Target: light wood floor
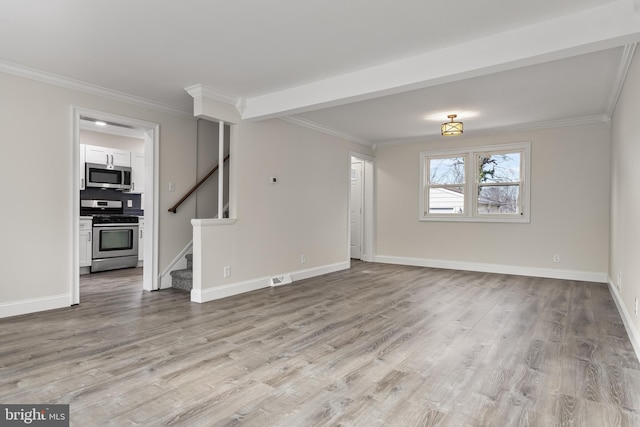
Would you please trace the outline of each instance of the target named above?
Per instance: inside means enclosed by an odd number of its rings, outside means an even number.
[[[297,426],[437,426],[640,426],[640,367],[606,284],[599,284],[354,262],[352,269],[279,287],[203,304],[190,303],[187,293],[171,290],[143,293],[139,268],[101,273],[81,280],[81,306],[0,320],[0,403],[70,403],[72,425]]]

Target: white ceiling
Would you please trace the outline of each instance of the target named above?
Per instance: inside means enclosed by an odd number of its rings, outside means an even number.
[[[367,143],[431,137],[439,133],[439,125],[450,112],[473,112],[477,115],[465,118],[465,133],[609,116],[636,41],[640,41],[640,0],[539,0],[535,2],[500,0],[468,2],[436,0],[404,0],[398,3],[379,0],[340,0],[306,1],[292,0],[196,1],[150,0],[94,2],[79,0],[3,0],[0,18],[0,71],[72,83],[133,96],[132,101],[150,102],[161,108],[192,113],[192,99],[183,89],[200,83],[221,99],[236,102],[245,118],[257,120],[269,117],[281,117]],[[425,116],[441,112],[442,117],[426,121]]]
[[[513,127],[524,124],[537,124],[577,118],[601,116],[606,113],[624,48],[613,48],[606,50],[541,64],[481,76],[459,81],[314,111],[297,115],[297,117],[337,129],[367,141],[377,142],[440,135],[440,124],[446,120],[449,113],[457,113],[467,129],[473,131],[484,131],[504,127]]]

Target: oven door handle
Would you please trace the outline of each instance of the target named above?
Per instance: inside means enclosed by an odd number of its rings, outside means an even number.
[[[139,224],[135,223],[110,223],[106,224],[101,224],[93,225],[93,228],[108,228],[115,227],[126,228],[139,227]]]

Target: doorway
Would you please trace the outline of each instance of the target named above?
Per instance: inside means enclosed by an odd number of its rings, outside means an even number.
[[[350,258],[361,260],[363,247],[363,197],[364,193],[363,172],[363,162],[356,158],[352,158],[351,167],[351,182],[350,205]]]
[[[143,289],[149,291],[159,289],[158,272],[158,172],[159,124],[78,107],[73,108],[73,175],[72,190],[74,195],[72,206],[72,229],[74,233],[72,262],[73,280],[71,292],[71,305],[79,304],[80,300],[79,226],[81,175],[80,165],[81,159],[80,145],[81,141],[80,131],[88,118],[110,124],[115,129],[119,128],[126,129],[136,134],[143,140],[144,152],[144,196],[140,197],[140,207],[144,212],[144,231],[142,238],[144,248]]]
[[[349,258],[372,262],[374,255],[374,222],[373,211],[374,205],[373,201],[374,195],[374,158],[360,153],[350,153],[349,174],[350,179],[349,198],[349,241],[348,250]]]

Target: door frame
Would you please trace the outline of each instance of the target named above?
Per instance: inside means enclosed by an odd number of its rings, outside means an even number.
[[[375,234],[374,226],[375,222],[375,193],[374,189],[375,183],[374,175],[375,165],[375,158],[365,154],[350,151],[348,161],[348,183],[349,187],[347,217],[347,258],[350,263],[351,231],[351,223],[350,219],[351,205],[351,169],[352,157],[363,163],[363,201],[362,206],[363,212],[362,219],[363,223],[362,228],[362,261],[374,262]]]
[[[72,280],[70,296],[72,306],[80,303],[80,294],[79,285],[80,281],[79,254],[79,207],[80,175],[79,165],[80,157],[80,116],[88,116],[97,119],[130,126],[144,131],[145,163],[145,201],[144,206],[145,216],[144,251],[143,289],[149,291],[159,289],[158,244],[159,209],[159,124],[155,123],[81,107],[73,106],[73,121],[72,125],[73,141],[73,154],[71,211],[73,236],[72,241],[71,274]]]

